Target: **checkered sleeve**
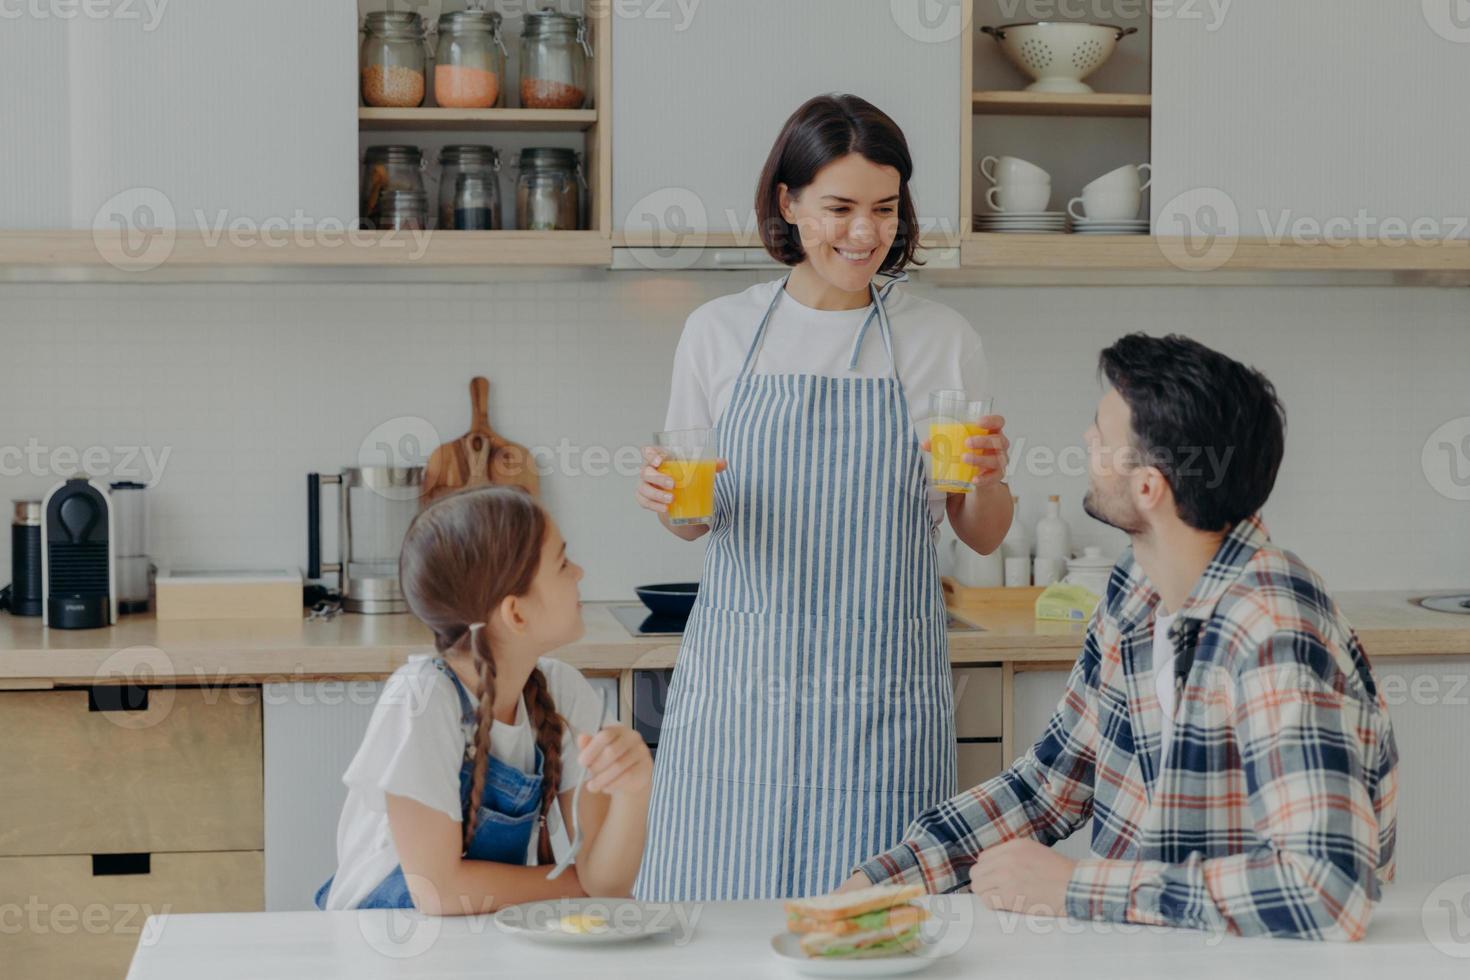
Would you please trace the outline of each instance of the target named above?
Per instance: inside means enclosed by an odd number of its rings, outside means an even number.
[[[1184,863],[1090,859],[1078,863],[1067,889],[1067,911],[1072,917],[1192,927],[1240,934],[1355,941],[1363,936],[1379,893],[1378,872],[1385,837],[1378,799],[1383,778],[1393,779],[1391,732],[1373,700],[1333,686],[1322,666],[1332,658],[1318,637],[1307,632],[1278,631],[1234,673],[1230,725],[1237,748],[1255,839],[1238,854],[1205,860],[1197,851]]]
[[[1030,838],[1050,846],[1086,824],[1091,816],[1096,734],[1096,688],[1098,649],[1091,630],[1081,655],[1070,673],[1066,692],[1040,740],[1003,773],[921,813],[909,827],[902,843],[862,864],[859,869],[874,883],[921,884],[931,893],[953,892],[968,885],[970,870],[981,850],[1017,838]]]

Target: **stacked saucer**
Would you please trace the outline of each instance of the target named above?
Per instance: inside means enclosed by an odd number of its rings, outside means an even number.
[[[975,231],[983,233],[1023,233],[1027,234],[1050,233],[1065,233],[1068,229],[1068,215],[1061,211],[1026,211],[1022,212],[988,213],[975,215]]]
[[[1102,219],[1074,218],[1072,224],[1073,233],[1085,235],[1146,235],[1150,233],[1150,219]]]

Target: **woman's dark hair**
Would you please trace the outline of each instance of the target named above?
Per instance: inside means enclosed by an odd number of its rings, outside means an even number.
[[[797,227],[785,220],[780,208],[780,185],[784,183],[794,196],[810,184],[822,167],[853,152],[877,165],[894,167],[899,173],[898,232],[880,271],[896,272],[911,264],[922,265],[913,257],[918,244],[918,223],[909,185],[914,169],[905,136],[891,118],[867,101],[854,95],[835,94],[813,97],[794,112],[778,136],[762,170],[756,192],[756,209],[761,238],[768,253],[783,264],[794,267],[806,258]]]
[[[1262,373],[1182,335],[1155,338],[1140,333],[1123,337],[1100,354],[1100,371],[1130,407],[1133,445],[1145,464],[1159,468],[1173,491],[1180,520],[1197,529],[1217,533],[1260,511],[1271,493],[1284,452],[1286,414],[1272,383]]]
[[[471,755],[472,781],[462,824],[463,845],[467,849],[476,829],[489,759],[497,672],[488,628],[477,628],[494,614],[505,597],[526,595],[537,571],[548,525],[545,511],[522,489],[495,486],[462,490],[436,500],[414,518],[406,532],[399,559],[400,584],[411,612],[433,631],[437,652],[464,651],[472,657],[480,685]],[[540,668],[532,670],[523,691],[529,719],[544,760],[538,861],[551,864],[553,856],[545,818],[559,793],[565,720],[558,713]]]

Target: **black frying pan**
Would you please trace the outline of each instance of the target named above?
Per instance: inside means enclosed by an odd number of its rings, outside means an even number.
[[[636,587],[635,592],[652,614],[661,617],[682,620],[686,619],[691,611],[700,585],[696,583],[669,583]]]

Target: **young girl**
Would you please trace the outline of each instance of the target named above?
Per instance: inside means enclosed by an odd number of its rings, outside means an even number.
[[[433,631],[438,656],[412,659],[389,678],[361,746],[343,778],[349,790],[337,833],[338,872],[316,893],[316,904],[323,909],[414,907],[429,914],[479,914],[521,902],[585,895],[613,897],[629,894],[643,851],[652,763],[648,748],[627,726],[603,725],[603,700],[574,667],[542,656],[583,636],[578,587],[583,570],[569,560],[559,530],[537,503],[520,489],[486,488],[456,493],[429,506],[415,518],[404,537],[399,575],[411,611]],[[574,866],[548,881],[549,866],[568,850],[573,790],[586,769],[579,815],[583,841]]]

